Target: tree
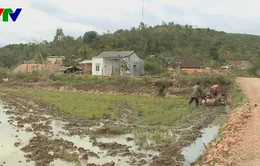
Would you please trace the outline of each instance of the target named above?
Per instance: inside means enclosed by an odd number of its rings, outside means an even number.
[[[214,60],[219,60],[218,50],[216,46],[212,46],[209,50],[209,56]]]
[[[124,60],[122,60],[120,64],[120,72],[122,72],[122,74],[126,74],[128,72],[130,68],[128,63]]]
[[[80,47],[77,52],[78,52],[80,58],[81,57],[83,59],[89,59],[95,55],[96,53],[92,48],[87,45],[83,45],[85,46]]]
[[[88,31],[90,32],[86,32],[83,36],[83,40],[85,42],[83,43],[90,44],[98,37],[98,33],[95,31]]]
[[[193,29],[193,27],[189,25],[184,26],[177,23],[168,23],[164,23],[152,27],[142,23],[137,27],[134,27],[130,29],[121,29],[117,30],[113,33],[105,33],[101,35],[94,31],[89,31],[77,38],[65,35],[61,27],[57,29],[53,41],[50,42],[46,41],[36,43],[20,44],[10,44],[0,49],[0,61],[2,61],[2,57],[6,57],[6,55],[1,54],[1,50],[8,48],[12,52],[7,54],[14,58],[11,65],[14,66],[19,64],[26,60],[34,60],[37,62],[41,63],[36,47],[42,52],[42,57],[45,58],[50,55],[60,55],[64,56],[69,60],[73,54],[77,58],[90,59],[92,56],[97,55],[103,51],[128,50],[132,50],[136,52],[138,56],[147,61],[148,61],[147,66],[154,64],[160,68],[166,64],[167,60],[173,58],[178,60],[181,59],[202,59],[211,63],[212,59],[217,63],[223,63],[227,60],[237,58],[249,58],[254,54],[259,52],[260,38],[259,36],[240,34],[231,34],[223,32],[218,32],[213,30],[200,28],[201,29]],[[161,55],[153,59],[148,59],[149,55]]]
[[[0,67],[6,68],[10,68],[14,66],[14,65],[18,60],[15,53],[10,49],[8,48],[6,48],[2,50],[1,49],[0,56],[1,54],[0,59],[1,59],[0,63]]]
[[[63,44],[65,36],[63,32],[63,29],[61,28],[57,28],[56,33],[54,37],[53,43],[54,43],[53,51],[54,55],[58,55],[62,56],[63,54],[63,49],[64,45]]]
[[[260,53],[256,54],[255,54],[252,59],[251,61],[252,65],[249,69],[249,73],[253,75],[256,75],[257,74],[257,70],[260,69]]]

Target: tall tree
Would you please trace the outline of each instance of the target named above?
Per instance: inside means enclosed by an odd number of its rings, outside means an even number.
[[[63,52],[64,42],[65,36],[63,32],[63,29],[61,28],[57,28],[56,33],[54,37],[53,44],[54,42],[54,46],[53,49],[54,55],[58,55],[63,56]]]
[[[98,37],[98,33],[95,31],[88,31],[90,32],[86,32],[83,36],[83,40],[86,44],[90,44]]]

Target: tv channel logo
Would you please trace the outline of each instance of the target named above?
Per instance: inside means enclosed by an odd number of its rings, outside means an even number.
[[[9,17],[11,18],[13,22],[17,22],[16,21],[20,14],[22,10],[22,8],[17,8],[14,10],[11,8],[0,8],[0,22],[8,22],[10,21]]]

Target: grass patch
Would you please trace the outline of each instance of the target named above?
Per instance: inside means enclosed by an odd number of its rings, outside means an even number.
[[[128,129],[128,127],[124,126],[105,126],[107,127],[103,127],[99,129],[96,131],[95,130],[95,134],[106,134],[119,135],[127,133]]]
[[[170,143],[175,143],[177,140],[176,135],[171,132],[172,131],[168,129],[154,128],[153,130],[150,128],[143,128],[139,127],[134,130],[135,142],[138,146],[145,148],[147,148],[151,146],[151,143],[153,146],[162,142],[172,144]]]
[[[151,81],[150,79],[146,77],[141,79],[136,79],[132,77],[120,76],[103,76],[83,75],[67,74],[57,73],[52,73],[54,74],[50,74],[49,78],[53,81],[55,81],[55,84],[64,85],[109,85],[116,85],[114,86],[123,85],[127,86],[131,85],[133,86],[140,85],[147,85],[151,83]]]
[[[193,85],[199,80],[203,85],[207,86],[218,83],[222,85],[228,85],[232,84],[235,77],[235,75],[230,73],[219,73],[213,74],[201,73],[193,75],[183,74],[179,74],[172,76],[171,75],[153,76],[132,77],[126,76],[103,76],[85,75],[81,75],[58,73],[42,73],[38,72],[26,73],[9,73],[0,69],[0,76],[5,75],[9,78],[10,82],[22,84],[23,83],[28,83],[28,81],[33,82],[42,82],[49,83],[53,85],[66,85],[70,86],[77,85],[90,85],[88,86],[105,85],[131,87],[145,86],[152,85],[159,80],[163,84],[169,85],[169,82],[173,86],[179,87],[179,86],[183,87]]]
[[[163,98],[147,96],[139,96],[95,94],[90,94],[70,92],[56,92],[36,90],[12,89],[5,89],[4,91],[21,95],[21,96],[25,96],[55,105],[67,114],[74,116],[83,117],[87,119],[101,119],[109,115],[109,118],[113,120],[120,118],[120,115],[127,113],[127,118],[132,119],[134,123],[141,124],[145,124],[154,125],[158,124],[167,125],[173,125],[179,122],[184,121],[190,118],[190,114],[187,110],[187,99],[179,98]]]
[[[243,105],[245,100],[245,96],[241,89],[237,84],[232,84],[234,85],[231,85],[229,89],[228,100],[230,107],[230,109],[234,109],[238,107]]]

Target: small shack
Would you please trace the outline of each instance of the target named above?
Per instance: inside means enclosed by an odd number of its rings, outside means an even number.
[[[92,72],[92,60],[85,60],[81,62],[79,62],[79,63],[81,67],[81,68],[85,74],[90,74],[91,76]]]

